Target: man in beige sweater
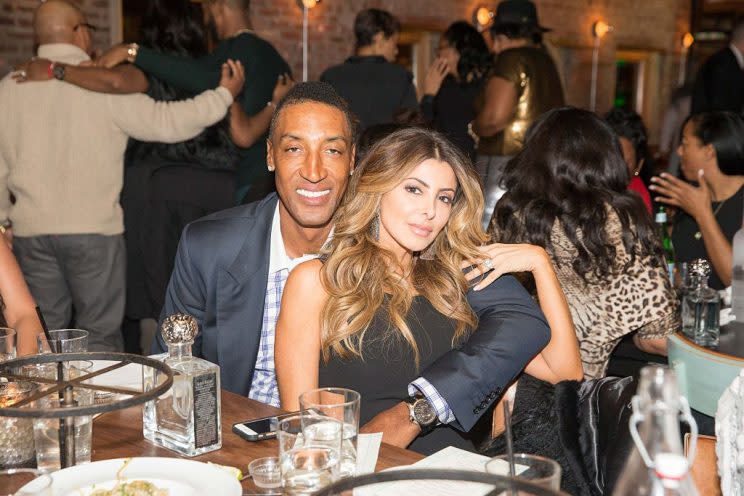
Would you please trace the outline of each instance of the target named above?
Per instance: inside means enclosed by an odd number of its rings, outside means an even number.
[[[122,212],[118,202],[123,179],[123,158],[128,138],[172,143],[192,138],[222,118],[243,84],[243,70],[240,64],[229,61],[224,67],[219,87],[182,102],[157,102],[142,94],[112,95],[91,92],[56,80],[19,84],[8,76],[0,82],[0,194],[0,222],[5,226],[8,242],[14,233],[14,250],[33,295],[43,312],[51,329],[68,327],[74,311],[75,326],[89,330],[89,350],[122,350],[120,327],[123,316],[125,288],[125,261]],[[36,9],[33,25],[39,42],[38,56],[74,65],[89,60],[90,40],[89,26],[80,10],[64,0],[48,0]],[[60,80],[59,73],[52,64],[48,71]],[[11,193],[16,199],[11,205]]]

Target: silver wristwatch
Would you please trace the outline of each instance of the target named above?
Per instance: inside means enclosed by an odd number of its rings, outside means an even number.
[[[428,433],[436,425],[437,415],[435,410],[426,398],[423,395],[417,394],[413,397],[410,397],[405,400],[409,408],[409,415],[410,421],[416,423],[421,429],[422,433]]]

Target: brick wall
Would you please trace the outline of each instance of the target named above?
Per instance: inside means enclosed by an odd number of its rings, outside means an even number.
[[[618,50],[630,50],[647,60],[647,71],[646,106],[643,113],[652,130],[656,129],[661,111],[676,83],[679,59],[679,39],[689,28],[690,0],[536,0],[542,24],[554,29],[547,37],[556,48],[555,52],[564,75],[567,100],[571,104],[586,107],[589,103],[592,44],[590,28],[593,21],[601,17],[616,28],[604,39],[601,48],[597,108],[602,112],[610,107],[614,96],[615,56]],[[470,19],[474,8],[483,3],[497,4],[480,0],[323,0],[318,6],[310,11],[309,54],[309,78],[314,79],[328,66],[343,61],[353,50],[352,24],[356,12],[367,7],[377,7],[389,10],[399,18],[406,29],[440,31],[456,19]],[[252,0],[251,12],[255,30],[274,44],[291,65],[296,75],[301,75],[301,37],[302,13],[295,0]],[[32,55],[31,14],[39,0],[0,0],[0,75],[5,74],[11,65]],[[111,37],[111,12],[120,0],[79,0],[91,22],[102,28],[96,35],[96,47],[106,47]]]
[[[34,52],[34,41],[32,25],[33,12],[41,0],[0,0],[0,77],[10,71],[14,65],[32,56]],[[98,28],[94,36],[94,46],[101,48],[109,45],[111,38],[111,23],[110,19],[111,5],[110,0],[79,0],[75,2],[81,6],[87,17],[89,22]]]

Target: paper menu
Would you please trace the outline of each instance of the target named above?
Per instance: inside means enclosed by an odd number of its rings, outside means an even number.
[[[466,494],[470,496],[484,496],[493,491],[493,486],[484,484],[437,480],[423,480],[417,481],[394,482],[374,485],[354,490],[354,496],[394,496],[404,494],[408,496],[462,496]],[[485,465],[491,458],[453,447],[447,447],[432,455],[409,466],[397,467],[391,470],[424,469],[422,468],[439,469],[462,470],[485,472]],[[523,472],[528,467],[521,465],[516,465],[516,474]],[[504,461],[502,475],[508,475],[508,464]]]

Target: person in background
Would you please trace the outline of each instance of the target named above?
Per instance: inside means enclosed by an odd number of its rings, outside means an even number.
[[[725,111],[740,113],[744,110],[744,18],[734,24],[731,34],[729,45],[713,54],[704,62],[695,79],[692,97],[691,110],[692,115],[704,112]]]
[[[630,109],[613,109],[605,115],[604,119],[618,136],[622,150],[623,157],[627,166],[630,178],[628,189],[637,193],[642,199],[650,214],[653,213],[651,200],[649,192],[640,176],[642,168],[650,161],[649,157],[647,131],[640,115]]]
[[[147,74],[184,91],[194,94],[215,86],[219,76],[221,66],[226,59],[240,60],[245,69],[246,78],[249,82],[237,100],[238,105],[231,107],[231,131],[233,139],[240,148],[236,179],[235,200],[246,203],[262,198],[274,189],[273,179],[267,172],[265,163],[267,130],[275,102],[273,98],[274,89],[278,82],[286,81],[291,71],[287,63],[271,44],[252,31],[249,12],[250,0],[206,0],[209,17],[209,27],[220,41],[211,54],[196,58],[162,53],[133,43],[116,45],[97,59],[97,64],[106,67],[113,67],[128,60]]]
[[[358,13],[354,22],[354,33],[356,41],[355,54],[347,59],[343,63],[329,68],[322,73],[320,80],[329,83],[348,103],[352,111],[359,121],[359,131],[363,132],[369,126],[394,122],[395,114],[403,109],[417,109],[418,105],[411,73],[401,66],[394,63],[398,52],[397,46],[401,24],[389,12],[371,7]]]
[[[690,83],[676,89],[672,94],[671,101],[664,113],[660,132],[659,145],[659,158],[662,163],[666,163],[666,172],[674,176],[678,176],[680,159],[677,151],[684,122],[689,117],[691,109],[692,91]]]
[[[0,81],[0,107],[5,110],[0,116],[0,217],[7,224],[5,236],[15,235],[13,247],[27,283],[50,328],[68,327],[74,313],[76,326],[90,331],[89,346],[91,351],[122,350],[121,328],[125,301],[125,255],[122,212],[119,202],[123,179],[124,152],[129,138],[175,142],[191,138],[223,118],[243,84],[242,65],[231,60],[223,66],[219,87],[182,102],[157,102],[145,95],[109,95],[88,91],[62,82],[67,66],[89,61],[91,39],[84,14],[73,4],[63,0],[49,0],[35,9],[34,30],[39,41],[38,56],[54,61],[47,66],[50,80],[27,84],[24,70]],[[13,205],[10,201],[11,193],[17,199]]]
[[[483,225],[487,226],[495,205],[503,191],[501,179],[506,164],[523,146],[526,132],[534,121],[547,110],[562,106],[564,101],[561,80],[554,62],[542,44],[542,35],[549,29],[539,26],[536,7],[533,2],[526,0],[503,0],[498,6],[494,21],[490,29],[493,40],[493,49],[497,56],[494,66],[486,82],[482,97],[477,103],[476,117],[472,123],[471,129],[478,137],[476,165],[484,186],[485,205]]]
[[[681,170],[684,180],[665,173],[653,178],[651,188],[657,202],[676,207],[680,210],[674,218],[672,237],[677,263],[689,262],[700,257],[710,260],[713,269],[709,281],[710,288],[720,290],[731,284],[733,266],[732,239],[742,224],[742,209],[744,205],[744,122],[740,116],[730,112],[712,112],[695,115],[688,118],[683,127],[681,143],[678,150],[681,160]]]
[[[544,249],[537,247],[495,245],[480,248],[486,237],[478,221],[484,204],[478,178],[466,157],[440,133],[420,128],[405,128],[384,137],[372,147],[355,174],[334,219],[334,233],[318,259],[304,262],[291,272],[287,281],[277,324],[275,355],[279,388],[283,409],[298,410],[298,396],[304,391],[318,387],[335,386],[353,389],[362,395],[361,420],[362,424],[397,403],[396,392],[404,388],[440,357],[482,332],[505,333],[515,327],[530,335],[543,325],[537,305],[509,272],[534,271],[540,294],[540,303],[551,329],[550,343],[525,367],[529,373],[553,383],[582,376],[576,337],[567,304]],[[450,445],[474,449],[472,437],[445,424],[423,432],[412,442],[411,449],[430,454]],[[461,268],[471,266],[470,279],[491,270],[487,278],[473,281],[476,294],[490,283],[491,305],[500,322],[497,328],[489,328],[484,319],[478,321],[466,298],[468,280]],[[501,360],[512,362],[517,355],[505,354]],[[488,367],[478,373],[489,376],[495,371]]]
[[[672,289],[653,222],[639,196],[628,190],[628,172],[617,137],[610,126],[592,112],[573,108],[561,108],[548,111],[534,124],[524,148],[506,167],[503,181],[507,191],[498,203],[489,228],[494,241],[504,243],[527,243],[543,247],[548,253],[569,303],[580,347],[585,379],[603,377],[612,351],[623,336],[633,333],[633,341],[638,348],[649,353],[666,355],[666,337],[678,331],[680,324],[677,299]]]
[[[420,105],[422,113],[435,129],[443,133],[467,155],[471,160],[475,160],[475,142],[467,131],[468,124],[475,118],[475,99],[482,90],[482,85],[492,63],[492,56],[480,32],[470,24],[464,21],[459,21],[450,25],[440,38],[438,53],[427,73],[424,85],[424,93]]]

